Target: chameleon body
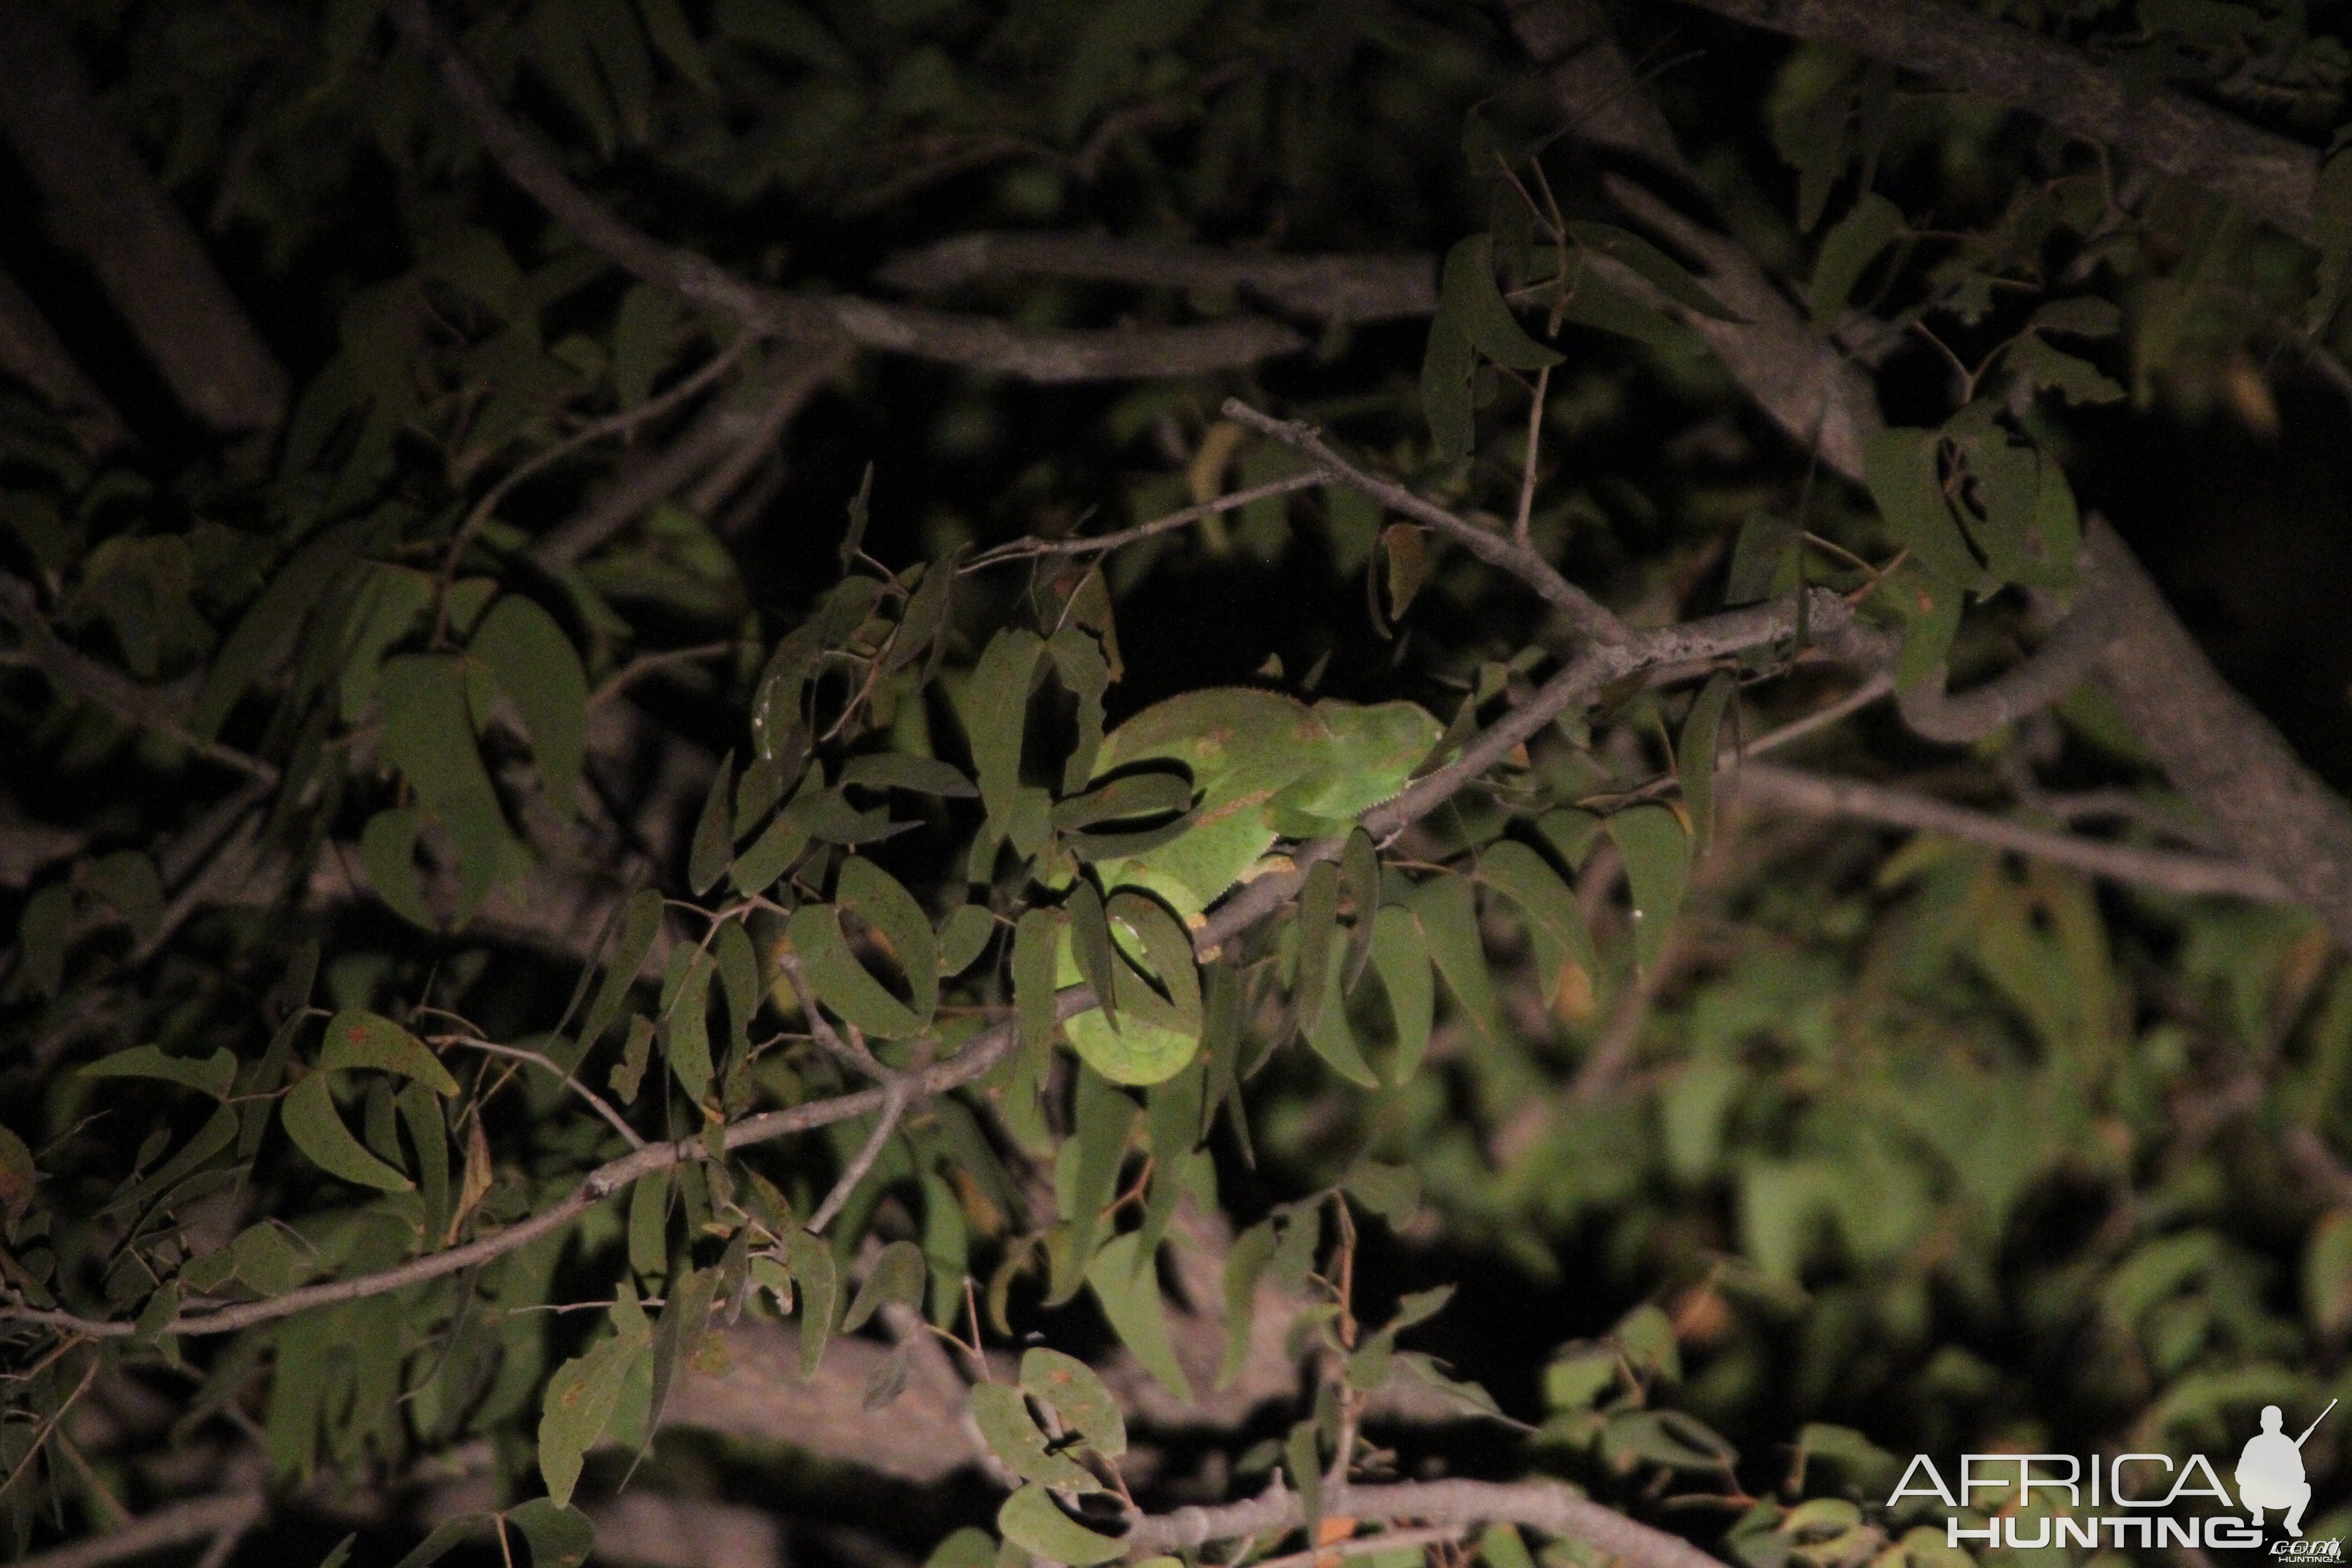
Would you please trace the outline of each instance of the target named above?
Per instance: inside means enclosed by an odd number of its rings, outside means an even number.
[[[1442,738],[1442,725],[1410,701],[1363,706],[1328,699],[1311,706],[1282,694],[1244,688],[1221,688],[1181,694],[1138,713],[1106,737],[1095,760],[1095,782],[1139,765],[1172,763],[1190,773],[1196,794],[1196,815],[1188,829],[1166,844],[1098,868],[1106,892],[1139,889],[1163,903],[1190,928],[1198,928],[1211,905],[1250,875],[1280,837],[1307,838],[1345,832],[1363,813],[1398,795]],[[1191,1062],[1199,1036],[1123,1015],[1116,1029],[1098,1009],[1068,1019],[1065,1030],[1080,1057],[1114,1082],[1148,1083],[1164,1080]],[[1074,984],[1082,977],[1066,932],[1057,959],[1057,984]],[[1144,952],[1139,933],[1113,918],[1112,940],[1132,958]]]

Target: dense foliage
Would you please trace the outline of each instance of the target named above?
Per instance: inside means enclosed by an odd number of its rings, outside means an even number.
[[[1913,1452],[2233,1453],[2269,1403],[2297,1430],[2352,1384],[2352,805],[2341,511],[2352,228],[2346,45],[2297,0],[1699,0],[1694,5],[1387,0],[0,0],[0,200],[43,219],[0,234],[0,1543],[36,1562],[656,1563],[1254,1562],[1577,1565],[1951,1568],[1943,1510],[1886,1495]],[[2314,1537],[2352,1530],[2337,1419],[2306,1443]]]

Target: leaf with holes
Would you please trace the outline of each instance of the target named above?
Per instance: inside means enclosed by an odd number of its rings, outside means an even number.
[[[971,1389],[971,1414],[992,1451],[1021,1478],[1037,1484],[1083,1493],[1100,1489],[1097,1480],[1078,1462],[1049,1447],[1049,1440],[1030,1414],[1022,1390],[1003,1384],[982,1383]]]

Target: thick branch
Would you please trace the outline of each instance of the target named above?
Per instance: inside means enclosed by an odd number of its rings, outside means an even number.
[[[87,376],[38,308],[5,268],[0,268],[0,372],[23,383],[54,411],[85,452],[101,458],[130,444],[131,434],[102,392]]]
[[[1923,74],[1960,91],[2033,114],[2084,139],[2120,148],[2149,167],[2218,193],[2303,240],[2319,243],[2315,195],[2319,157],[2315,149],[2258,129],[2228,113],[2166,88],[2129,81],[2066,44],[1933,0],[1684,0],[1688,4],[1735,20],[1795,37],[1823,41]]]
[[[2044,830],[1900,789],[1849,779],[1829,777],[1770,763],[1751,761],[1727,773],[1726,783],[1744,800],[1807,814],[1845,816],[1943,834],[2071,867],[2095,875],[2185,895],[2223,895],[2274,904],[2295,901],[2281,880],[2258,867],[2213,856],[2139,847]]]
[[[2114,552],[2116,593],[2123,630],[2106,647],[2098,668],[2119,707],[2179,792],[2221,828],[2240,854],[2274,877],[2291,900],[2314,909],[2339,945],[2352,949],[2352,807],[2305,767],[2273,725],[2219,675],[2139,564],[2101,521],[2093,518],[2090,537]]]
[[[2352,811],[2300,762],[2273,728],[2221,679],[2136,561],[2117,545],[2121,635],[2107,646],[2099,665],[2121,713],[2183,795],[2224,829],[2245,858],[2319,913],[2339,943],[2352,947]],[[2193,178],[2200,143],[2231,182],[2279,182],[2271,203],[2247,203],[2298,233],[2307,230],[2313,172],[2285,153],[2294,145],[2253,132],[2229,117],[2162,93],[2143,98],[2137,110],[2087,60],[2044,39],[1920,0],[1692,0],[1724,13],[1796,31],[1797,18],[1844,46],[1870,49],[1875,38],[1910,68],[1958,71],[1970,61],[2022,60],[2016,79],[2054,89],[2052,111],[2085,121],[2085,133],[2105,139],[2121,127],[2144,139],[2130,143],[2152,163],[2175,156],[2173,171]],[[1872,389],[1828,341],[1805,331],[1753,339],[1754,359],[1743,359],[1711,336],[1727,368],[1784,428],[1809,401],[1822,413],[1816,452],[1832,472],[1862,486],[1861,442],[1884,425]],[[1708,233],[1633,183],[1611,175],[1606,187],[1625,208],[1708,262],[1718,299],[1753,319],[1769,307],[1794,319],[1794,310],[1771,290],[1749,300],[1727,280],[1756,266],[1732,241]],[[1554,7],[1590,10],[1589,0],[1532,0],[1513,20],[1523,40],[1535,44],[1527,17]],[[1997,97],[1998,72],[1982,83],[1952,75],[1952,84]],[[1639,91],[1618,54],[1616,79]],[[1864,397],[1850,397],[1838,388],[1860,381]],[[2077,86],[2092,96],[2076,102],[2064,96]],[[1943,28],[1960,44],[1937,42]]]
[[[221,278],[186,220],[94,100],[64,28],[47,8],[26,0],[0,0],[0,123],[49,206],[61,238],[89,259],[110,299],[184,406],[216,433],[266,436],[284,418],[289,380]]]
[[[57,687],[94,702],[130,724],[153,731],[206,760],[228,766],[257,779],[275,783],[278,771],[270,763],[218,742],[203,740],[185,726],[177,703],[167,694],[139,685],[74,649],[56,636],[39,607],[33,587],[12,576],[0,574],[0,618],[16,628],[33,661]]]
[[[956,237],[895,257],[877,274],[879,282],[914,293],[933,294],[978,279],[1024,275],[1190,289],[1237,289],[1294,315],[1335,321],[1360,321],[1429,316],[1436,309],[1435,265],[1429,257],[1374,255],[1284,256],[1095,235],[981,233]]]
[[[499,104],[488,84],[459,53],[423,0],[388,0],[387,9],[404,38],[432,64],[466,120],[502,171],[584,244],[633,274],[764,333],[798,340],[816,348],[839,341],[1045,382],[1182,375],[1245,364],[1307,346],[1300,335],[1277,322],[1244,319],[1191,327],[1032,331],[992,320],[855,299],[794,295],[744,281],[698,253],[668,246],[621,221],[573,183],[551,155]]]
[[[1403,1484],[1345,1487],[1334,1497],[1327,1488],[1323,1511],[1372,1522],[1410,1521],[1463,1527],[1507,1521],[1582,1542],[1634,1568],[1722,1568],[1718,1561],[1679,1537],[1644,1525],[1548,1479],[1508,1484],[1452,1479]],[[1215,1508],[1188,1508],[1136,1521],[1124,1539],[1129,1559],[1298,1526],[1302,1521],[1301,1499],[1277,1484],[1257,1499]]]
[[[220,1537],[240,1535],[262,1518],[268,1504],[259,1492],[245,1491],[192,1500],[162,1507],[113,1531],[21,1559],[16,1568],[99,1568],[173,1546]]]
[[[1682,309],[1612,260],[1602,263],[1612,280],[1653,301],[1696,332],[1761,408],[1801,448],[1815,450],[1836,472],[1859,475],[1864,441],[1882,423],[1872,382],[1815,333],[1747,247],[1692,219],[1633,180],[1612,173],[1603,182],[1612,199],[1702,265],[1709,291],[1739,320],[1729,321]],[[1511,26],[1533,61],[1547,73],[1579,140],[1644,163],[1689,191],[1699,184],[1654,101],[1613,41],[1595,0],[1522,0],[1509,10]]]

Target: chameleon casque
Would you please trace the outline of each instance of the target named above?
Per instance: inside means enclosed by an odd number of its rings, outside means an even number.
[[[1149,850],[1098,866],[1114,946],[1144,974],[1153,973],[1154,930],[1166,947],[1165,921],[1154,917],[1139,892],[1196,930],[1212,903],[1253,875],[1278,838],[1311,838],[1346,832],[1363,813],[1398,795],[1441,740],[1444,729],[1429,712],[1406,700],[1364,705],[1327,699],[1310,706],[1283,694],[1247,688],[1218,688],[1181,694],[1139,712],[1105,737],[1095,761],[1094,782],[1148,764],[1172,763],[1189,773],[1195,793],[1195,816],[1181,835]],[[1128,1085],[1160,1082],[1184,1068],[1199,1047],[1199,1033],[1152,1003],[1139,979],[1137,1006],[1122,984],[1116,1025],[1097,1008],[1072,1016],[1064,1026],[1076,1053],[1104,1077]],[[1083,977],[1066,929],[1058,950],[1056,984],[1069,986]]]

